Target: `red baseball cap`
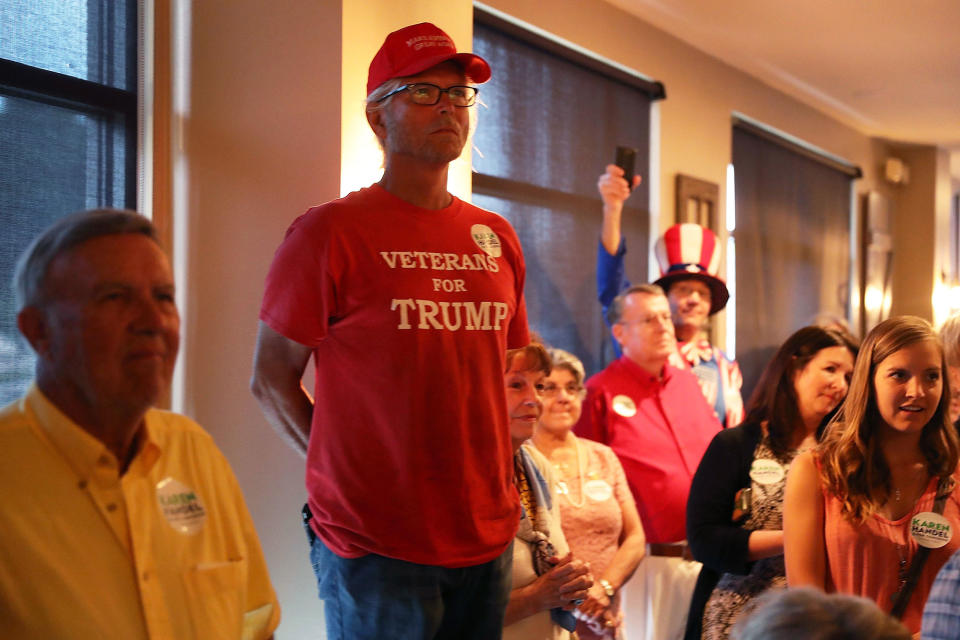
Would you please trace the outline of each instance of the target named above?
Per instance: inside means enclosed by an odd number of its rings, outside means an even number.
[[[473,83],[485,83],[492,76],[489,64],[482,58],[471,53],[458,53],[455,44],[447,34],[431,23],[426,22],[402,28],[389,34],[371,62],[368,74],[367,95],[388,80],[417,74],[445,61],[452,60],[458,62]]]

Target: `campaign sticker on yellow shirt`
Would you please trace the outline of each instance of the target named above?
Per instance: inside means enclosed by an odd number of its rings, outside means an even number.
[[[202,501],[197,493],[191,488],[171,477],[167,477],[159,482],[156,487],[158,505],[168,523],[177,531],[184,534],[194,534],[202,530],[206,517],[206,511]]]
[[[612,409],[619,415],[628,418],[634,416],[637,412],[637,408],[635,403],[630,397],[621,394],[614,397],[612,401]]]
[[[919,545],[928,548],[935,549],[945,546],[952,538],[952,526],[949,520],[942,515],[932,512],[922,512],[912,517],[910,525],[910,534]]]
[[[613,495],[612,487],[605,480],[599,479],[591,480],[584,485],[584,492],[592,501],[601,502],[607,500]]]
[[[785,473],[783,466],[775,460],[767,459],[756,459],[752,462],[749,474],[752,480],[759,484],[766,485],[774,484],[783,480]]]

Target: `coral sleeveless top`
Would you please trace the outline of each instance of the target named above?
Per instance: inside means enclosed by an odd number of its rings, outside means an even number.
[[[899,520],[889,520],[875,514],[860,525],[854,525],[841,514],[841,500],[824,488],[824,519],[828,590],[862,596],[874,600],[884,612],[890,612],[895,594],[919,547],[918,541],[911,533],[911,527],[918,528],[930,523],[930,518],[914,518],[928,512],[932,512],[938,481],[933,478],[910,512]],[[949,541],[943,546],[931,550],[902,620],[913,634],[920,630],[923,607],[938,571],[960,545],[960,489],[955,489],[945,503],[943,515],[949,522]],[[934,526],[927,531],[943,532]]]

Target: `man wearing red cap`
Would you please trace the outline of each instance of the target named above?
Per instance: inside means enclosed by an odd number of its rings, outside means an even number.
[[[725,428],[735,426],[743,419],[743,404],[740,392],[742,378],[737,363],[727,357],[721,349],[710,344],[705,332],[709,317],[724,309],[729,297],[727,287],[718,274],[721,253],[717,238],[709,229],[693,224],[678,224],[669,228],[656,244],[655,251],[662,276],[655,282],[665,290],[670,304],[679,350],[670,361],[676,366],[690,368],[698,378],[704,396]],[[624,202],[640,179],[635,177],[635,185],[627,185],[621,168],[609,164],[606,171],[597,181],[603,204],[603,221],[597,261],[598,292],[604,315],[615,296],[630,286],[624,275],[625,242],[621,234],[621,218]]]
[[[520,516],[519,499],[511,484],[512,462],[503,380],[505,350],[529,343],[523,292],[525,269],[518,238],[505,219],[459,200],[446,191],[448,164],[459,156],[466,141],[478,84],[490,79],[490,67],[481,57],[457,51],[450,37],[431,23],[420,23],[389,34],[369,67],[366,116],[384,151],[384,174],[378,183],[312,209],[292,223],[267,275],[251,387],[270,423],[307,457],[305,521],[330,638],[499,638],[510,585],[511,545]],[[299,384],[311,354],[315,362],[315,404]]]

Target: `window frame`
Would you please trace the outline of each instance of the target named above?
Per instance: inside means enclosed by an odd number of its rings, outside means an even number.
[[[35,67],[0,57],[0,78],[4,78],[2,85],[5,92],[42,103],[77,110],[87,109],[120,113],[125,117],[125,155],[124,206],[131,209],[136,208],[137,185],[138,108],[137,92],[125,90]]]

